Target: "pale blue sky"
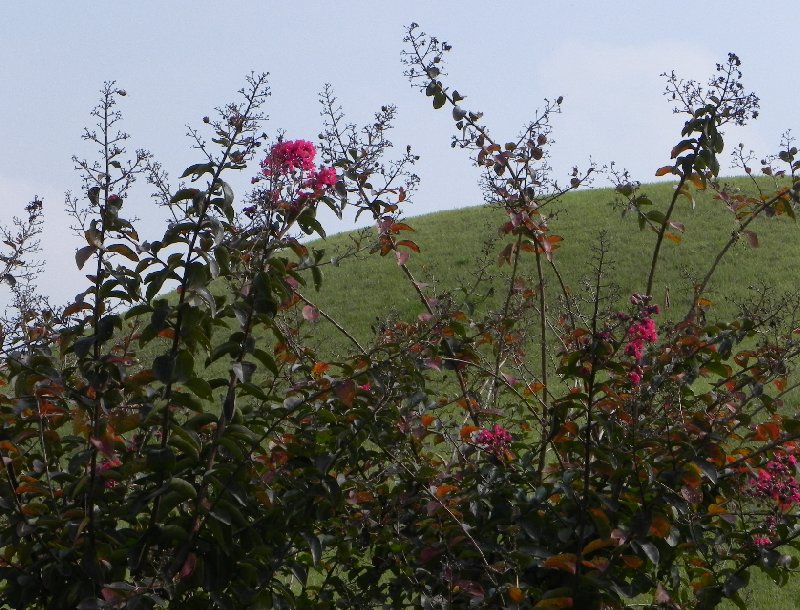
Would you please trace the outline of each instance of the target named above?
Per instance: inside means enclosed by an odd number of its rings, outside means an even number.
[[[762,118],[751,127],[728,133],[728,147],[741,140],[761,154],[773,152],[784,129],[800,127],[796,109],[800,86],[793,75],[800,4],[793,0],[757,3],[741,0],[694,2],[598,1],[507,1],[301,2],[180,0],[123,2],[6,2],[0,27],[0,219],[7,219],[35,194],[45,200],[47,221],[44,243],[48,267],[42,282],[59,302],[82,290],[80,273],[74,268],[73,253],[80,243],[67,232],[68,219],[61,212],[64,190],[81,188],[70,158],[92,154],[79,137],[104,80],[115,79],[129,94],[121,103],[133,147],[149,148],[173,176],[199,159],[184,136],[186,123],[196,124],[215,107],[233,99],[250,70],[271,72],[268,134],[284,127],[289,137],[313,139],[320,129],[317,94],[325,82],[332,83],[351,121],[366,122],[382,103],[397,103],[399,116],[393,140],[401,148],[410,143],[422,158],[418,169],[423,184],[405,212],[408,216],[480,203],[476,169],[448,145],[452,124],[449,113],[432,111],[429,100],[408,87],[399,61],[404,25],[412,21],[454,45],[449,60],[450,83],[467,95],[466,107],[485,112],[485,121],[500,139],[511,138],[547,97],[565,96],[564,113],[556,118],[552,164],[560,177],[576,164],[617,162],[645,182],[669,157],[669,149],[679,138],[681,120],[671,115],[659,73],[674,69],[684,76],[705,79],[730,50],[742,57],[746,85],[762,98]],[[164,220],[157,216],[143,184],[127,202],[144,221],[140,234],[155,238]],[[233,184],[246,189],[249,173]]]

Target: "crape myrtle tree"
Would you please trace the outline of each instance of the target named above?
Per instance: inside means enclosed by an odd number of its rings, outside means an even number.
[[[41,223],[41,201],[4,234],[3,280],[13,292],[17,313],[6,315],[2,333],[0,599],[9,608],[621,608],[627,605],[710,609],[727,597],[740,605],[753,568],[784,584],[797,562],[785,551],[796,545],[799,492],[796,469],[800,422],[791,416],[792,365],[798,353],[796,301],[774,294],[744,304],[736,318],[718,322],[707,291],[718,263],[739,239],[759,243],[751,225],[757,216],[793,216],[798,201],[797,150],[787,135],[779,154],[759,164],[771,182],[753,179],[750,189],[730,189],[718,179],[724,126],[743,124],[757,116],[758,99],[742,87],[739,58],[731,54],[706,84],[667,75],[667,95],[687,121],[667,163],[656,172],[678,180],[667,207],[654,206],[643,185],[611,167],[623,209],[653,235],[653,253],[641,270],[641,288],[622,309],[613,288],[613,253],[602,236],[590,258],[585,286],[567,286],[559,269],[557,222],[550,211],[563,195],[588,183],[597,170],[576,168],[564,184],[553,179],[547,163],[552,118],[563,99],[549,100],[516,137],[497,139],[444,78],[446,44],[409,26],[403,58],[411,84],[453,115],[453,146],[468,151],[481,174],[487,202],[506,211],[497,258],[508,279],[499,301],[478,303],[482,273],[468,292],[469,304],[414,277],[408,257],[423,256],[399,213],[417,184],[411,148],[395,155],[388,137],[396,109],[385,105],[364,128],[347,122],[329,87],[321,94],[324,124],[318,143],[260,133],[268,90],[264,75],[251,75],[239,98],[188,132],[199,158],[175,184],[146,151],[127,152],[117,104],[124,91],[107,82],[84,139],[97,148],[96,160],[74,159],[85,187],[66,204],[85,243],[74,255],[88,282],[74,301],[56,309],[36,294],[36,263],[29,261]],[[325,234],[316,214],[320,207],[368,215],[375,222],[373,235],[335,258],[338,265],[362,249],[386,258],[386,273],[396,273],[419,299],[421,313],[411,320],[386,319],[367,343],[314,303],[329,256],[299,237]],[[667,323],[654,296],[664,241],[681,241],[680,205],[702,189],[714,190],[722,223],[733,218],[732,234],[686,301],[686,313]],[[136,178],[144,178],[171,219],[162,236],[143,238],[128,213]],[[351,348],[341,357],[322,353],[308,339],[315,322],[343,334]],[[238,202],[226,178],[238,170],[253,176],[253,190]],[[740,146],[733,155],[748,176],[758,163]]]

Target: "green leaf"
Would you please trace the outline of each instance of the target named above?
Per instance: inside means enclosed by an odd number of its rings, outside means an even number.
[[[221,344],[214,348],[209,359],[209,362],[212,362],[223,356],[227,354],[233,354],[237,353],[240,348],[240,342],[234,341],[228,341]]]
[[[79,270],[82,269],[86,262],[97,249],[94,245],[89,245],[81,248],[76,252],[75,257],[76,263]]]
[[[718,474],[714,466],[710,463],[704,460],[695,460],[693,463],[697,466],[706,477],[714,484],[716,484],[718,479]]]
[[[236,362],[231,367],[231,371],[239,382],[249,382],[256,367],[253,363],[245,362]]]
[[[221,523],[228,526],[232,525],[232,520],[230,514],[222,508],[216,508],[208,514]]]
[[[89,351],[96,341],[96,335],[91,335],[93,336],[83,337],[75,341],[72,347],[72,351],[80,358],[86,357]]]
[[[646,541],[636,542],[648,558],[654,565],[658,565],[660,558],[660,554],[658,548],[653,544]]]
[[[197,497],[197,490],[193,485],[184,479],[177,477],[172,477],[169,482],[169,486],[171,490],[176,492],[181,495],[185,499],[193,499]]]
[[[659,210],[652,210],[646,213],[646,218],[658,224],[664,224],[666,217],[664,213]]]
[[[321,558],[322,550],[321,544],[318,537],[310,533],[304,532],[301,534],[306,541],[309,545],[314,565],[316,566],[319,562]]]
[[[89,245],[95,247],[93,248],[102,249],[103,248],[102,237],[100,231],[96,229],[94,220],[91,227],[84,232],[85,239]]]
[[[173,359],[168,355],[160,355],[154,359],[152,368],[156,377],[161,383],[166,384],[170,383],[172,379],[174,364]]]
[[[315,291],[319,291],[322,285],[323,278],[323,274],[318,266],[311,267],[312,276],[314,284]]]
[[[148,303],[144,303],[132,307],[125,312],[124,318],[127,319],[152,312],[153,310],[152,306]]]
[[[173,451],[169,446],[163,447],[149,446],[146,450],[146,462],[149,469],[158,472],[169,472],[175,467],[175,456]]]
[[[170,203],[176,203],[183,200],[192,199],[198,195],[201,191],[195,188],[184,188],[178,190],[173,196],[170,200]]]
[[[279,376],[279,370],[275,361],[273,357],[265,351],[261,349],[254,349],[252,355],[260,362],[275,376]]]
[[[232,187],[226,182],[221,180],[218,182],[222,185],[223,197],[226,208],[232,205],[234,201],[234,193]]]
[[[209,162],[191,165],[187,168],[180,177],[181,179],[192,175],[192,181],[196,180],[206,173],[210,173],[214,171],[214,163]]]
[[[183,383],[194,377],[194,359],[191,353],[185,349],[181,349],[176,356],[172,380]]]
[[[172,390],[170,397],[171,402],[176,405],[184,407],[196,413],[201,413],[204,411],[202,403],[193,395],[188,393],[175,390]]]
[[[212,389],[209,383],[201,377],[193,377],[184,382],[184,385],[200,398],[208,400],[212,398]]]
[[[796,434],[800,434],[800,420],[787,418],[782,420],[781,424],[784,430],[788,433],[793,435]]]
[[[99,206],[99,194],[101,190],[99,187],[95,186],[88,189],[87,196],[91,203],[95,206]]]

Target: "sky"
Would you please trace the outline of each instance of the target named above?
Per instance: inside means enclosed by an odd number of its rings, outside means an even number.
[[[85,288],[85,280],[74,264],[74,251],[85,243],[69,232],[70,220],[63,211],[64,191],[80,194],[81,182],[73,167],[72,156],[92,158],[93,151],[80,138],[104,81],[114,80],[129,94],[120,100],[124,130],[131,134],[129,150],[146,147],[175,179],[187,165],[202,161],[185,136],[187,124],[199,127],[203,116],[234,99],[249,72],[269,72],[272,95],[266,106],[268,135],[283,129],[289,139],[314,139],[321,126],[317,96],[325,83],[331,83],[350,121],[365,124],[384,103],[396,104],[399,112],[392,138],[399,151],[409,144],[419,156],[420,187],[403,212],[407,217],[482,203],[477,174],[463,151],[449,148],[453,122],[448,111],[434,112],[427,97],[408,86],[400,60],[404,27],[413,21],[454,47],[448,58],[448,84],[467,96],[464,107],[485,112],[483,120],[500,141],[512,140],[545,100],[564,95],[563,112],[555,118],[551,162],[555,177],[566,178],[574,165],[617,163],[640,181],[653,180],[655,169],[669,163],[669,150],[679,139],[683,119],[672,115],[660,73],[673,70],[685,78],[706,79],[731,50],[741,56],[745,86],[761,97],[761,117],[752,125],[727,132],[727,151],[740,141],[760,155],[776,152],[783,131],[800,128],[797,110],[800,86],[792,72],[796,50],[794,26],[800,21],[800,4],[794,0],[754,3],[750,0],[654,2],[616,0],[612,2],[515,0],[499,2],[408,0],[397,2],[340,0],[336,2],[254,0],[231,2],[196,0],[92,2],[6,2],[0,30],[0,222],[7,223],[35,195],[45,202],[42,290],[62,304]],[[126,201],[128,214],[139,217],[142,238],[159,237],[166,221],[152,203],[143,180]],[[352,223],[323,219],[329,233],[352,228]],[[245,194],[251,173],[230,180],[237,192]],[[594,186],[608,186],[601,177]]]

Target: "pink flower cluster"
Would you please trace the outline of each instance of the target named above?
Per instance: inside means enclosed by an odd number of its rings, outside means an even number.
[[[496,423],[491,430],[487,429],[480,430],[475,437],[475,443],[483,448],[483,449],[499,458],[503,457],[513,438],[509,431]]]
[[[649,317],[646,317],[633,323],[629,328],[627,333],[629,340],[624,350],[625,354],[633,357],[637,360],[641,359],[644,353],[645,343],[652,343],[656,341],[658,337],[655,322]]]
[[[316,154],[316,149],[312,142],[301,140],[293,141],[283,141],[273,145],[269,153],[261,163],[262,177],[286,176],[298,171],[305,175],[305,179],[302,183],[302,188],[314,191],[323,191],[334,186],[338,180],[334,167],[327,167],[317,170],[314,161]],[[252,179],[253,184],[259,181],[258,176]]]
[[[751,494],[758,498],[771,499],[783,508],[800,503],[800,485],[793,474],[796,470],[797,459],[790,454],[777,455],[762,468],[758,470],[756,479],[751,482]]]
[[[302,140],[279,142],[273,145],[267,157],[260,163],[265,176],[291,173],[297,170],[309,172],[315,169],[314,161],[316,150],[312,142]]]
[[[337,180],[337,176],[334,167],[327,167],[322,169],[313,175],[313,182],[311,186],[316,190],[321,190],[326,188],[335,186]]]

